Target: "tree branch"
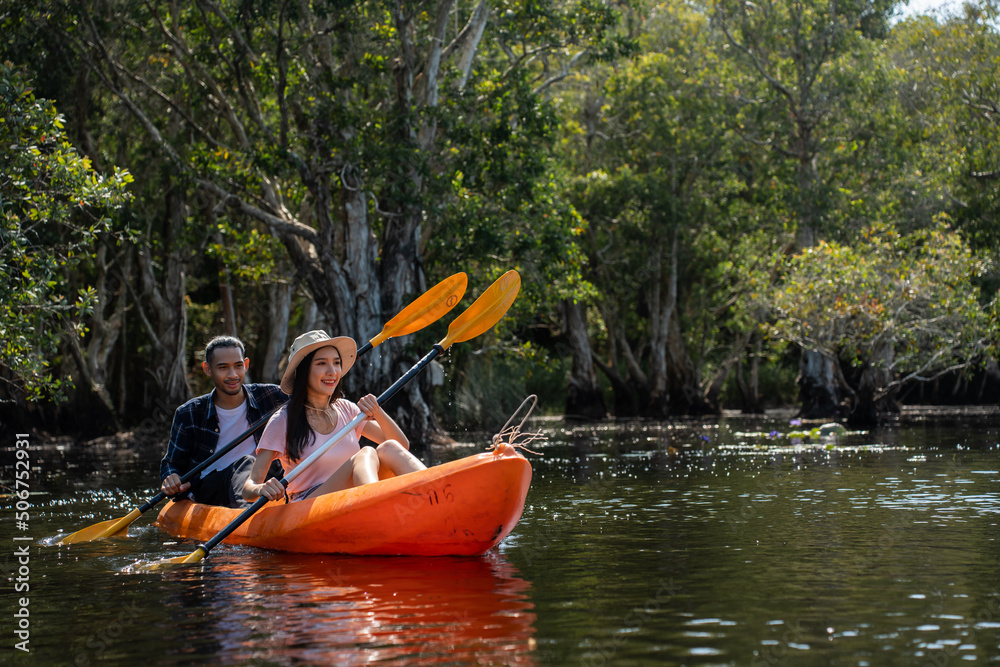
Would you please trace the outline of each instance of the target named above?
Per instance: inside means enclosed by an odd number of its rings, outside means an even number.
[[[570,75],[570,70],[582,56],[586,55],[586,50],[581,50],[572,56],[569,62],[563,65],[560,73],[552,76],[546,80],[540,85],[533,90],[533,94],[540,94],[556,83],[564,79]]]
[[[78,48],[79,53],[112,93],[122,101],[132,114],[143,126],[152,139],[177,166],[184,168],[184,162],[169,143],[165,140],[159,130],[143,111],[135,104],[122,88],[117,86],[90,56],[86,49]],[[99,51],[107,63],[114,69],[118,69],[119,65],[111,56],[104,45],[90,15],[87,14],[89,30],[94,40],[94,45]]]
[[[265,224],[275,234],[284,238],[293,236],[309,242],[315,245],[319,244],[320,240],[316,230],[309,226],[293,220],[286,220],[246,202],[243,198],[231,193],[212,181],[202,178],[197,178],[195,182],[201,188],[217,197],[223,204]]]
[[[173,47],[173,51],[183,65],[186,73],[197,75],[192,77],[193,81],[209,91],[208,99],[211,104],[220,109],[236,136],[239,145],[245,149],[250,149],[250,142],[243,125],[236,116],[234,108],[213,78],[201,64],[199,60],[193,56],[185,41],[166,27],[160,18],[156,9],[147,2],[146,5],[165,38]]]
[[[277,143],[273,133],[263,118],[260,102],[252,83],[243,76],[239,67],[231,65],[240,84],[240,91],[247,109],[254,123],[265,135],[271,144]],[[208,7],[210,11],[221,19],[229,29],[229,34],[238,48],[240,53],[245,56],[253,63],[258,63],[260,59],[250,46],[244,35],[229,19],[216,3],[209,0],[199,0],[200,4]]]
[[[444,50],[441,58],[447,58],[454,49],[462,48],[458,60],[457,67],[461,74],[461,78],[459,82],[459,89],[463,90],[466,85],[471,72],[471,66],[484,32],[490,14],[490,10],[486,0],[480,0],[465,26],[450,44]]]
[[[729,43],[742,53],[747,56],[755,70],[777,91],[784,96],[791,102],[794,103],[794,94],[776,79],[767,73],[760,61],[752,51],[734,38],[729,29],[725,19],[720,17],[718,23]]]

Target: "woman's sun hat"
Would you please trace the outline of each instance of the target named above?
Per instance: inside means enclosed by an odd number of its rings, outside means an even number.
[[[290,346],[289,359],[281,380],[280,387],[285,394],[291,395],[293,390],[296,370],[301,361],[314,350],[322,347],[333,346],[339,351],[342,366],[341,377],[347,373],[354,364],[357,354],[357,345],[354,339],[345,336],[337,337],[331,337],[323,330],[313,330],[298,336]]]

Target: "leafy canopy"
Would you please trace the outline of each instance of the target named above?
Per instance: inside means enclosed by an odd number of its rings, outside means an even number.
[[[934,227],[903,235],[887,224],[869,228],[856,245],[822,242],[797,254],[788,261],[785,282],[773,293],[771,334],[778,339],[859,365],[887,365],[886,370],[912,373],[916,377],[966,363],[982,351],[987,330],[986,313],[978,301],[974,280],[984,273],[988,266],[974,255],[963,239],[942,221]],[[887,346],[891,346],[892,355],[879,354]]]
[[[95,305],[96,291],[89,285],[80,285],[80,276],[96,244],[111,240],[125,232],[115,230],[109,213],[130,199],[126,188],[132,179],[128,172],[116,170],[106,178],[95,171],[88,160],[71,147],[64,134],[62,118],[49,101],[36,99],[24,75],[8,63],[0,64],[0,188],[0,366],[10,372],[6,380],[23,390],[29,399],[61,398],[62,381],[53,374],[51,364],[64,334],[80,336],[85,332],[81,320]]]

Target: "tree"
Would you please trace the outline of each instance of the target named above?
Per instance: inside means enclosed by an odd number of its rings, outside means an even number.
[[[572,200],[588,223],[588,277],[602,294],[597,303],[604,336],[601,367],[615,389],[615,413],[621,416],[636,414],[655,417],[712,411],[702,383],[701,366],[693,361],[685,334],[688,299],[705,268],[692,263],[703,231],[723,222],[743,186],[734,173],[724,127],[719,122],[726,105],[715,82],[718,63],[712,52],[712,39],[705,16],[687,7],[663,5],[650,18],[649,52],[619,66],[601,86],[599,115],[589,105],[579,162],[592,170],[580,176],[571,189]]]
[[[885,224],[868,229],[856,245],[823,242],[803,250],[789,261],[783,282],[773,296],[771,334],[779,340],[795,344],[831,360],[838,373],[838,381],[849,397],[849,421],[866,425],[899,411],[894,397],[905,382],[926,381],[981,361],[988,331],[986,313],[980,304],[974,280],[983,274],[988,265],[976,258],[962,238],[943,223],[935,227],[903,235]]]
[[[838,148],[870,137],[869,115],[851,113],[856,102],[867,95],[865,89],[878,80],[878,60],[872,56],[877,44],[888,32],[888,20],[895,4],[891,0],[834,2],[829,0],[806,0],[749,2],[722,0],[714,4],[713,22],[725,35],[731,56],[743,74],[730,82],[730,94],[740,110],[729,125],[750,144],[771,153],[783,192],[784,208],[800,248],[810,247],[819,238],[826,237],[841,218],[837,213],[842,174],[836,166]],[[839,401],[834,369],[827,358],[816,356],[804,350],[800,363],[799,390],[804,413],[813,417],[834,415]]]
[[[87,315],[104,304],[98,303],[95,285],[79,283],[91,263],[101,264],[105,249],[128,236],[128,230],[117,226],[114,212],[131,198],[126,189],[133,177],[126,171],[117,169],[106,177],[95,172],[89,159],[80,155],[66,140],[62,117],[50,102],[36,98],[24,74],[8,63],[0,64],[0,205],[0,337],[0,365],[6,370],[3,379],[30,400],[65,398],[64,381],[52,369],[64,341],[76,349],[86,331]],[[105,393],[100,383],[92,383],[95,393]]]
[[[988,302],[992,293],[994,308],[990,327],[995,333],[1000,327],[1000,310],[996,296],[1000,291],[1000,275],[995,268],[1000,265],[1000,167],[997,129],[1000,125],[1000,77],[997,66],[1000,61],[1000,35],[995,24],[1000,13],[996,1],[965,2],[959,11],[944,18],[918,17],[900,23],[893,31],[890,54],[906,75],[899,88],[908,125],[920,134],[915,143],[921,156],[908,183],[900,191],[900,201],[912,201],[917,193],[921,198],[919,205],[909,207],[910,219],[922,219],[946,211],[954,227],[962,233],[974,250],[993,259],[991,270],[976,281]],[[994,343],[991,353],[994,369],[999,347]]]

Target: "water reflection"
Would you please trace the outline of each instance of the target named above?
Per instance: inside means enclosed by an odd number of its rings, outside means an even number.
[[[499,553],[480,558],[348,557],[284,554],[233,548],[211,561],[209,577],[204,569],[179,569],[166,577],[176,579],[175,597],[169,603],[173,632],[181,625],[192,641],[185,663],[193,656],[211,656],[213,660],[233,664],[288,664],[297,663],[350,665],[374,662],[411,665],[434,664],[484,664],[533,665],[535,615],[528,594],[531,587]]]

